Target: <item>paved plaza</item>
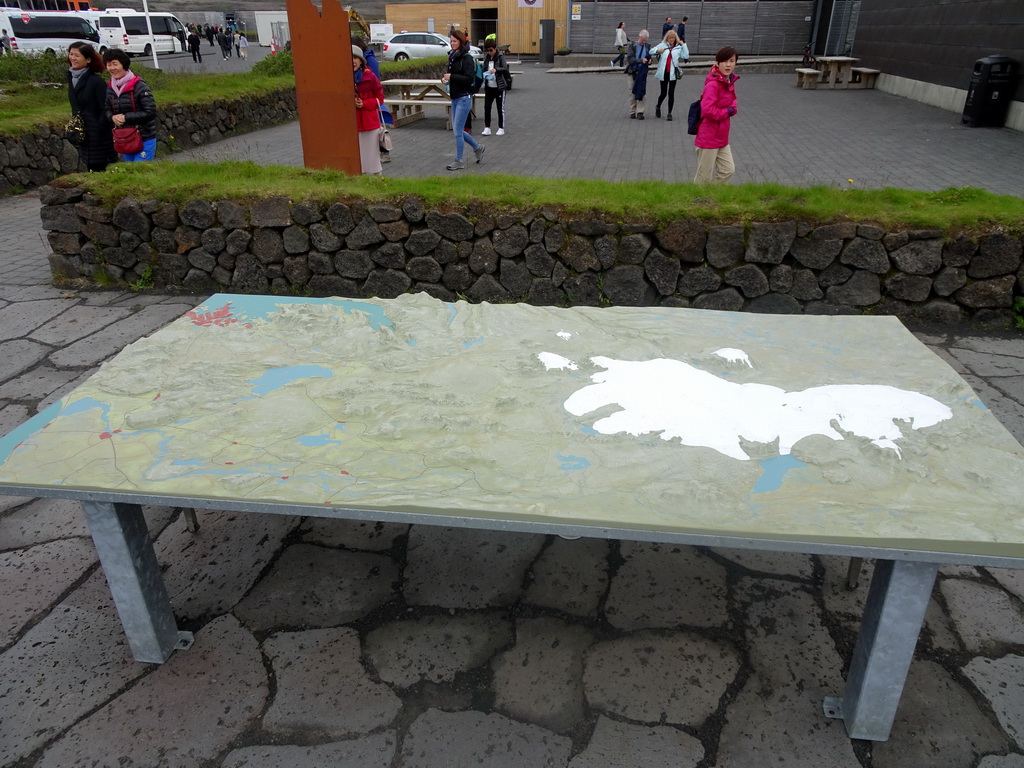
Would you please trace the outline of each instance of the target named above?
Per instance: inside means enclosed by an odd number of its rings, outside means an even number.
[[[179,509],[145,509],[179,626],[195,633],[196,645],[158,666],[133,662],[81,513],[71,501],[0,497],[0,767],[104,766],[227,768],[399,767],[584,768],[1024,768],[1024,572],[972,567],[942,567],[892,736],[884,744],[849,740],[840,721],[823,717],[822,698],[840,695],[871,573],[868,561],[856,590],[847,590],[845,558],[248,514],[199,512],[200,530],[191,534]],[[787,75],[747,75],[741,80],[733,140],[741,181],[932,189],[968,184],[1007,194],[1024,194],[1024,135],[1006,130],[969,130],[956,115],[877,92],[800,92]],[[0,435],[76,387],[127,344],[158,329],[207,297],[68,290],[50,286],[37,194],[0,199]],[[608,73],[555,75],[525,64],[509,103],[508,135],[488,138],[484,164],[463,172],[629,180],[688,180],[694,173],[693,149],[681,117],[700,87],[696,76],[681,84],[673,121],[627,119],[624,76]],[[958,371],[1017,439],[1024,442],[1024,344],[1019,333],[964,328],[914,329],[919,338]],[[398,129],[387,177],[441,175],[454,145],[439,116]],[[296,123],[234,138],[176,156],[302,165]]]

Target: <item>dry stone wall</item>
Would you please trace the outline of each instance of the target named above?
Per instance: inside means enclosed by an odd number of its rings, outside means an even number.
[[[815,225],[797,221],[722,225],[684,219],[662,226],[641,222],[621,222],[542,209],[494,215],[483,205],[458,212],[430,209],[413,196],[399,203],[338,202],[326,204],[277,197],[244,205],[230,201],[192,200],[182,205],[125,198],[111,208],[80,188],[43,187],[42,219],[52,251],[50,266],[57,279],[79,278],[94,284],[133,283],[161,290],[390,298],[419,290],[444,300],[523,302],[541,305],[642,306],[655,305],[769,313],[846,314],[878,313],[926,323],[953,324],[969,319],[1007,328],[1014,323],[1014,301],[1024,295],[1021,236],[997,230],[974,238],[935,230],[887,231],[873,224],[849,222]]]
[[[188,105],[172,104],[160,107],[158,114],[158,147],[163,150],[191,148],[222,139],[229,135],[256,130],[297,118],[295,89],[289,88],[257,96],[247,96],[236,99],[220,99],[204,105]],[[61,136],[59,127],[40,125],[33,131],[17,136],[0,138],[0,195],[10,195],[18,191],[46,184],[58,176],[86,170],[77,150]]]

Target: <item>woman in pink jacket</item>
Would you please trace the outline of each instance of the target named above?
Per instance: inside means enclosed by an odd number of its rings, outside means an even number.
[[[717,182],[726,183],[733,177],[735,166],[729,142],[730,120],[737,113],[735,83],[740,78],[734,72],[738,56],[737,51],[731,47],[724,47],[717,52],[716,60],[706,77],[701,99],[701,117],[695,141],[697,164],[695,183]]]

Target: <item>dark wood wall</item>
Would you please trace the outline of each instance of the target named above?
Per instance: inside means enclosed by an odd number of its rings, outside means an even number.
[[[1024,0],[862,0],[857,28],[854,55],[862,59],[861,64],[879,69],[886,73],[935,84],[966,89],[970,83],[975,61],[985,56],[999,54],[1011,57],[1024,69]],[[1024,101],[1024,87],[1019,79],[1015,99]]]

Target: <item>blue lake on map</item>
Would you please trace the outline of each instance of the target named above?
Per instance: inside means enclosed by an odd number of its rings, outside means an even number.
[[[269,370],[256,379],[246,382],[253,385],[252,392],[257,395],[264,395],[276,390],[292,382],[308,378],[332,378],[334,374],[332,370],[323,366],[311,365],[298,365],[296,366],[286,366]]]

